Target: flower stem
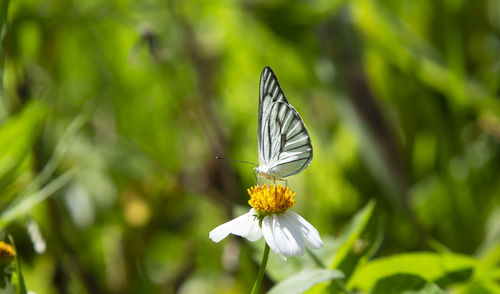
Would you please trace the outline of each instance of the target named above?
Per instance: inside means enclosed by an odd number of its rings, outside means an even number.
[[[257,294],[259,291],[262,281],[267,263],[270,250],[270,248],[268,244],[266,242],[265,245],[264,253],[261,265],[253,288],[251,294]]]
[[[308,248],[306,248],[306,251],[310,256],[313,260],[316,265],[321,268],[326,268],[325,264],[319,259],[317,255]]]

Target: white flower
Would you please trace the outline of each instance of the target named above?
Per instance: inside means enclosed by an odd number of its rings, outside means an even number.
[[[273,251],[284,260],[290,256],[302,256],[305,252],[306,246],[313,249],[321,248],[323,244],[318,231],[308,222],[298,214],[287,209],[295,204],[294,197],[295,193],[287,187],[286,189],[279,184],[277,188],[272,185],[268,189],[266,185],[263,186],[256,186],[248,190],[251,198],[249,202],[253,207],[249,212],[217,227],[210,232],[209,237],[215,242],[219,242],[230,234],[241,236],[253,242],[259,240],[263,235],[266,242]],[[258,225],[261,220],[261,227]]]

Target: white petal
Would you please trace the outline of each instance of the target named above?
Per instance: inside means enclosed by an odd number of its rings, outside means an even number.
[[[251,241],[255,241],[259,239],[261,235],[259,237],[260,232],[256,231],[255,225],[258,230],[258,220],[255,219],[253,210],[252,208],[249,212],[234,219],[219,226],[212,230],[209,234],[209,238],[215,242],[219,242],[230,234],[246,237]]]
[[[234,228],[236,227],[242,222],[247,219],[247,217],[245,213],[244,215],[225,223],[219,226],[212,230],[209,234],[209,238],[213,241],[217,243],[219,242],[233,232]]]
[[[276,244],[274,235],[273,230],[273,215],[267,215],[269,216],[265,216],[262,222],[262,231],[264,238],[266,242],[269,246],[272,251],[274,252],[284,260],[287,258],[283,256],[279,250]]]
[[[249,241],[254,242],[258,240],[262,237],[262,231],[260,227],[259,228],[259,223],[258,219],[254,216],[256,213],[254,209],[252,208],[248,214],[251,219],[247,234],[243,237],[247,238]]]
[[[283,255],[288,256],[302,256],[305,252],[305,243],[300,229],[297,225],[293,218],[286,214],[277,214],[273,215],[274,219],[273,224],[273,232],[275,239],[276,244],[279,250]]]
[[[297,213],[290,211],[286,211],[285,214],[294,219],[298,224],[302,233],[306,243],[309,248],[318,249],[322,247],[323,243],[320,236],[318,231],[312,225],[299,215]]]

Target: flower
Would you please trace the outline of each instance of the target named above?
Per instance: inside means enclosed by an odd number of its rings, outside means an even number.
[[[13,246],[3,241],[0,241],[0,267],[4,267],[8,265],[14,260],[16,253]]]
[[[217,243],[219,242],[230,234],[241,236],[253,242],[258,240],[263,236],[270,248],[285,261],[288,256],[302,256],[305,252],[306,246],[315,249],[321,248],[323,244],[318,231],[308,222],[298,214],[289,210],[287,210],[295,205],[295,192],[288,187],[284,188],[282,185],[275,186],[271,183],[270,187],[257,185],[247,190],[251,198],[248,202],[252,207],[249,212],[219,226],[212,230],[209,234],[210,239]]]

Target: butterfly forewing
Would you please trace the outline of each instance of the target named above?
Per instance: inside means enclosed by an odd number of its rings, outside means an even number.
[[[261,75],[260,83],[259,96],[258,124],[258,138],[259,160],[260,161],[262,160],[261,155],[263,155],[263,149],[262,151],[263,143],[264,137],[262,137],[263,120],[266,116],[263,114],[269,113],[270,108],[273,102],[282,101],[288,103],[284,94],[274,73],[270,67],[265,67]]]
[[[298,113],[288,102],[278,82],[276,77],[270,68],[266,67],[263,72],[261,78],[259,108],[258,137],[259,162],[265,172],[271,178],[283,178],[298,173],[307,167],[310,163],[312,159],[312,147],[307,130]]]

